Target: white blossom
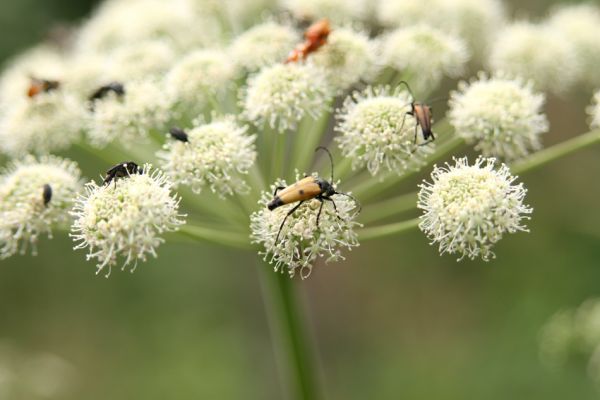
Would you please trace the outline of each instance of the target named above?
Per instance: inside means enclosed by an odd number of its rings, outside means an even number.
[[[504,234],[527,230],[523,223],[523,219],[528,219],[532,209],[523,203],[526,191],[522,184],[515,184],[516,177],[512,176],[507,166],[503,164],[495,169],[496,159],[479,157],[471,167],[466,158],[455,159],[454,165],[448,164],[444,167],[435,166],[431,175],[432,181],[421,184],[418,199],[418,206],[423,212],[419,226],[432,242],[438,245],[440,254],[448,253],[452,254],[459,253],[459,260],[465,257],[472,259],[479,257],[486,261],[495,256],[492,250],[493,245],[501,239]]]

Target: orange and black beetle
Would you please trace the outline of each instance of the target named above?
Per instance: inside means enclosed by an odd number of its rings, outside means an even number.
[[[31,76],[30,81],[30,85],[27,92],[27,97],[32,98],[41,93],[46,93],[59,88],[61,82],[54,80],[39,79]]]
[[[292,50],[284,63],[296,62],[302,59],[306,59],[308,55],[316,51],[326,43],[331,30],[330,24],[328,19],[321,19],[308,27],[304,34],[305,41]]]
[[[419,145],[425,145],[435,141],[435,136],[432,130],[432,108],[423,102],[418,102],[414,100],[414,96],[410,87],[406,81],[401,81],[399,85],[403,84],[405,85],[413,100],[410,104],[411,110],[405,113],[400,130],[401,130],[404,125],[406,115],[410,115],[414,117],[416,121],[415,128],[414,143],[416,147],[418,132],[418,128],[420,125],[424,141],[424,142]]]
[[[333,185],[334,173],[333,159],[329,150],[324,147],[318,147],[315,151],[322,150],[326,151],[330,159],[331,165],[331,183],[320,177],[307,176],[291,185],[286,187],[280,186],[275,189],[274,196],[267,206],[269,210],[273,210],[284,205],[299,202],[286,215],[279,228],[275,242],[276,245],[282,229],[288,217],[292,214],[307,200],[316,199],[321,202],[317,216],[316,224],[318,228],[321,213],[325,201],[330,201],[337,213],[337,206],[331,196],[338,194],[352,198],[358,204],[359,208],[358,212],[360,212],[360,205],[354,197],[346,193],[341,192],[337,192]]]

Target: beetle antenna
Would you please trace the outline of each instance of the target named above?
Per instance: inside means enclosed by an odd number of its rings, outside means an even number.
[[[406,81],[403,80],[398,83],[398,86],[402,86],[400,85],[404,84],[412,98],[414,99],[414,95],[409,85]]]
[[[330,152],[326,147],[320,146],[316,148],[315,151],[316,152],[319,150],[324,150],[328,155],[330,160],[331,166],[331,182],[333,185],[334,175],[334,165],[333,158]]]
[[[350,198],[357,204],[358,208],[357,214],[358,213],[360,213],[362,209],[362,206],[358,200],[353,196],[347,193],[341,192],[335,192],[334,194],[342,195],[346,196]]]

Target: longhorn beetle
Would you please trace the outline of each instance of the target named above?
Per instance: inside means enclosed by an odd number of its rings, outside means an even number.
[[[106,185],[110,184],[111,181],[114,181],[116,187],[116,180],[120,178],[128,177],[132,174],[142,174],[142,169],[135,162],[131,161],[127,161],[115,165],[109,169],[106,173],[103,184]]]
[[[427,103],[415,101],[413,93],[410,87],[406,81],[400,81],[399,85],[405,85],[412,98],[410,105],[411,106],[411,110],[405,113],[400,130],[402,130],[405,121],[406,115],[410,115],[414,117],[416,121],[414,139],[414,145],[416,146],[419,125],[421,129],[424,141],[426,142],[420,144],[420,146],[428,144],[435,140],[435,136],[432,130],[432,109]]]
[[[316,51],[321,47],[326,44],[329,35],[331,31],[329,20],[325,18],[315,22],[306,29],[304,35],[305,41],[296,46],[290,53],[286,59],[285,63],[295,62],[306,59],[308,55]]]
[[[334,179],[334,168],[333,157],[327,148],[319,146],[314,151],[323,150],[328,154],[331,164],[331,181],[329,182],[320,177],[306,176],[302,179],[287,187],[279,186],[275,189],[274,196],[267,206],[269,210],[273,210],[284,205],[299,202],[285,216],[280,226],[276,237],[275,244],[277,244],[282,229],[288,217],[292,214],[307,200],[316,199],[321,202],[317,216],[316,224],[318,228],[323,205],[326,200],[331,202],[337,214],[338,210],[332,196],[337,194],[349,197],[357,203],[359,208],[360,213],[361,207],[357,200],[352,196],[346,193],[336,191],[333,185]],[[337,217],[342,220],[338,213]]]

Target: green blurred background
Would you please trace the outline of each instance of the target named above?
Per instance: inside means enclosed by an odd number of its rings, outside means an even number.
[[[365,244],[350,253],[346,263],[318,266],[309,280],[300,283],[310,328],[321,361],[319,375],[329,399],[544,399],[595,399],[600,393],[579,369],[550,373],[539,363],[537,338],[542,323],[559,308],[575,306],[588,297],[600,295],[600,213],[598,208],[600,164],[600,147],[578,153],[522,178],[529,190],[528,201],[535,209],[530,233],[507,236],[496,248],[498,259],[489,263],[464,261],[458,264],[452,256],[440,257],[419,232]],[[160,250],[160,258],[139,266],[135,274],[114,271],[110,279],[94,276],[94,265],[85,261],[84,252],[72,252],[72,242],[58,233],[54,241],[42,240],[37,257],[17,257],[0,262],[0,343],[25,358],[51,352],[72,364],[67,378],[69,388],[60,399],[278,399],[282,397],[253,255],[208,245],[165,244]],[[0,61],[41,40],[57,22],[74,21],[90,12],[93,0],[2,0],[0,7]],[[584,112],[592,93],[580,92],[563,99],[550,98],[547,110],[553,129],[544,139],[548,145],[587,130]],[[554,1],[510,1],[513,16],[542,16]],[[95,176],[103,168],[88,161],[82,165],[87,176]],[[0,387],[6,374],[0,351]],[[24,392],[15,399],[38,399]]]

